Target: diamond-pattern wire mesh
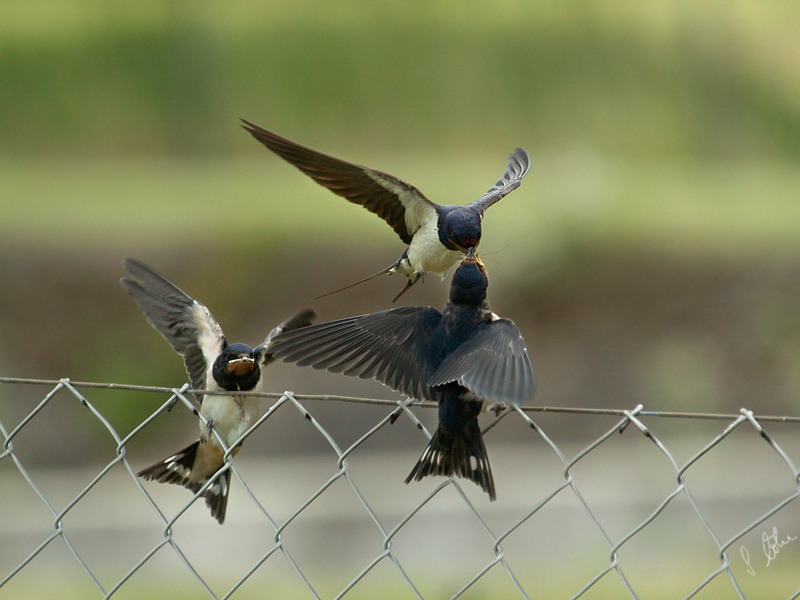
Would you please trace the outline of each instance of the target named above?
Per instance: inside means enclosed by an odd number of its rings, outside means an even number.
[[[218,477],[228,468],[273,533],[271,545],[231,586],[221,590],[193,565],[175,526],[194,502],[204,502],[200,496],[211,481],[173,514],[162,510],[151,495],[152,484],[142,485],[128,459],[125,446],[152,422],[180,403],[199,416],[187,385],[176,389],[108,384],[73,383],[66,379],[55,382],[4,378],[0,384],[52,385],[39,404],[17,424],[10,425],[0,413],[0,430],[4,439],[0,461],[0,483],[11,462],[52,517],[52,528],[23,559],[6,573],[0,572],[0,589],[30,569],[42,569],[34,560],[53,544],[63,544],[101,597],[109,597],[122,590],[136,573],[151,561],[161,561],[167,547],[211,598],[229,598],[270,560],[282,555],[288,570],[311,598],[326,597],[307,574],[311,566],[294,558],[290,526],[337,482],[343,481],[353,493],[354,502],[373,524],[381,548],[372,558],[357,566],[357,574],[332,597],[345,597],[379,565],[390,564],[408,597],[423,597],[414,576],[403,566],[407,559],[394,550],[395,537],[446,489],[454,489],[468,518],[478,524],[493,557],[473,572],[463,572],[463,586],[446,592],[449,597],[466,597],[491,573],[499,572],[520,598],[536,597],[538,587],[531,583],[524,564],[514,563],[504,550],[504,542],[541,515],[546,507],[565,494],[571,496],[588,518],[586,527],[602,538],[608,560],[585,581],[575,581],[569,597],[578,598],[613,577],[625,597],[638,598],[641,592],[628,576],[623,555],[630,544],[660,520],[671,504],[682,498],[710,540],[717,564],[682,597],[692,598],[722,582],[725,597],[746,597],[741,578],[754,574],[743,541],[747,535],[763,528],[762,541],[767,558],[777,562],[778,551],[789,551],[798,531],[769,537],[769,521],[800,496],[800,473],[787,452],[766,432],[763,423],[781,422],[792,425],[795,438],[800,417],[755,417],[751,411],[742,408],[739,415],[720,415],[647,413],[640,405],[631,410],[539,409],[548,412],[618,415],[619,421],[570,459],[530,417],[537,409],[511,407],[489,422],[483,433],[516,418],[529,428],[530,434],[550,448],[560,464],[563,478],[553,489],[545,490],[510,524],[501,529],[490,524],[456,479],[437,479],[431,492],[402,510],[402,517],[392,521],[373,508],[351,474],[350,458],[370,437],[402,417],[408,419],[429,439],[430,433],[416,415],[432,405],[406,400],[396,402],[364,399],[324,397],[328,402],[355,402],[386,406],[387,414],[344,450],[306,408],[307,401],[321,399],[291,394],[265,394],[265,405],[273,401],[255,425],[243,435],[242,442],[283,408],[295,408],[326,441],[336,459],[336,471],[283,519],[275,519],[244,480],[229,457]],[[779,458],[790,492],[754,518],[740,520],[735,534],[720,534],[693,496],[686,475],[711,452],[723,452],[722,443],[736,431],[748,428],[757,433],[772,455]],[[651,443],[670,465],[674,486],[648,516],[622,535],[609,534],[595,505],[582,495],[575,469],[616,435],[638,433]],[[113,583],[98,572],[73,542],[67,517],[117,465],[123,467],[161,525],[161,537]],[[64,503],[51,501],[16,454],[15,440],[23,430],[37,428],[49,403],[71,401],[76,408],[89,411],[115,443],[114,455],[76,495]],[[166,399],[151,415],[123,437],[81,392],[82,388],[104,388],[107,393],[122,389],[161,393]],[[711,418],[725,427],[681,465],[663,442],[644,424],[645,417],[679,419]],[[775,597],[800,598],[800,574],[790,584],[792,591]],[[732,568],[732,559],[747,558],[747,571]],[[207,515],[209,528],[216,526]]]

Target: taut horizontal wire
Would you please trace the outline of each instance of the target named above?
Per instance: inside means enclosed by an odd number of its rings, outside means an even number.
[[[626,409],[612,409],[573,407],[535,406],[521,406],[521,410],[525,412],[556,413],[614,416],[625,416]],[[643,417],[679,418],[715,420],[734,420],[740,417],[739,414],[664,411],[653,411],[643,410],[637,414]],[[307,395],[291,393],[298,401],[327,401],[388,406],[396,406],[398,401],[390,400],[332,395]],[[174,388],[154,386],[96,382],[79,382],[68,380],[73,387],[138,391],[158,393],[172,393]],[[0,383],[35,385],[58,385],[62,380],[33,379],[29,378],[0,377]],[[800,416],[782,415],[753,415],[756,420],[768,422],[800,423]],[[284,392],[238,392],[237,395],[279,399],[284,396]],[[438,404],[428,401],[415,401],[410,406],[429,408],[436,408]],[[186,393],[199,393],[205,395],[226,395],[222,392],[190,389]]]

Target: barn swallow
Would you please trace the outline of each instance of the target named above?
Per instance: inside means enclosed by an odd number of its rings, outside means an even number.
[[[405,307],[327,322],[273,337],[273,355],[286,361],[364,379],[372,378],[412,399],[438,401],[438,426],[428,446],[406,480],[420,480],[428,475],[459,476],[476,482],[494,501],[496,493],[488,458],[478,423],[478,415],[487,404],[520,403],[530,400],[535,392],[535,378],[525,342],[512,320],[500,318],[490,310],[486,297],[488,278],[482,263],[471,248],[453,276],[448,300],[442,312],[430,307]]]
[[[394,302],[427,272],[441,273],[443,277],[461,255],[478,246],[481,238],[481,223],[486,209],[517,188],[531,167],[530,155],[524,149],[518,148],[509,156],[507,167],[501,178],[481,197],[467,205],[439,205],[429,200],[415,187],[391,175],[339,159],[293,142],[243,119],[244,128],[269,149],[296,167],[319,184],[352,202],[360,205],[385,220],[408,247],[396,262],[374,275],[325,295],[343,290],[384,274],[401,274],[407,276],[407,284],[394,299]]]
[[[252,349],[244,343],[228,344],[220,326],[207,307],[191,297],[162,275],[139,260],[128,257],[122,263],[131,278],[122,278],[121,283],[138,304],[151,324],[182,357],[193,389],[235,392],[230,395],[195,395],[201,404],[201,413],[208,423],[200,422],[200,440],[138,473],[144,479],[184,486],[195,493],[224,465],[224,449],[212,431],[213,427],[229,449],[260,416],[261,398],[236,395],[236,391],[262,391],[264,367],[273,361],[272,340],[278,333],[310,325],[315,313],[309,309],[300,312],[272,330],[262,344]],[[226,470],[204,493],[206,503],[220,524],[224,521],[230,482],[230,470]],[[234,456],[241,446],[233,449]]]

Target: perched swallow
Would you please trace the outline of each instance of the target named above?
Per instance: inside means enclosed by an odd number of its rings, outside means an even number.
[[[391,175],[341,160],[298,144],[244,120],[243,127],[265,146],[326,188],[352,202],[360,205],[384,219],[394,230],[408,247],[396,262],[374,275],[335,291],[340,291],[384,274],[402,274],[408,278],[407,284],[394,299],[394,302],[427,272],[445,274],[454,264],[461,254],[477,247],[481,237],[481,224],[485,210],[518,187],[530,168],[531,160],[526,150],[518,148],[510,155],[505,173],[484,195],[467,205],[439,205],[429,200],[415,187]]]
[[[234,392],[230,395],[196,395],[208,425],[200,421],[200,440],[138,473],[144,479],[184,486],[195,493],[223,466],[224,449],[211,431],[212,427],[230,448],[260,416],[261,398],[236,395],[236,391],[261,391],[264,367],[273,361],[272,340],[278,333],[309,325],[315,314],[312,310],[302,311],[272,330],[262,344],[252,349],[244,343],[228,344],[221,328],[207,307],[188,295],[161,274],[139,260],[128,257],[122,262],[131,278],[121,278],[121,283],[138,304],[151,324],[182,357],[193,389]],[[204,496],[214,518],[223,524],[229,491],[230,475],[229,469],[207,489]]]
[[[477,418],[486,403],[521,403],[532,399],[535,389],[535,380],[526,345],[517,326],[510,320],[500,318],[490,310],[486,297],[488,278],[482,263],[471,249],[452,277],[449,299],[442,312],[430,307],[405,307],[313,325],[297,331],[285,332],[273,338],[273,355],[286,361],[365,379],[372,378],[412,398],[439,402],[438,427],[428,446],[406,480],[420,480],[427,475],[460,476],[476,482],[494,500],[496,496],[492,474]]]

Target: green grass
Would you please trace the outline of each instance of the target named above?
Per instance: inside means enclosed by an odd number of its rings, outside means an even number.
[[[699,570],[687,560],[655,566],[646,576],[640,573],[631,584],[639,597],[651,600],[671,600],[685,596],[711,573]],[[4,600],[27,600],[35,590],[37,597],[50,597],[62,600],[85,600],[102,597],[99,591],[88,579],[71,576],[30,579],[21,574],[13,578],[3,593]],[[182,570],[174,578],[148,577],[146,582],[136,575],[121,587],[113,598],[169,598],[175,600],[206,597],[200,586]],[[753,577],[734,563],[733,569],[738,582],[748,597],[785,597],[797,589],[797,571],[789,564],[771,565],[768,572],[759,572]],[[369,575],[344,597],[348,600],[366,600],[378,597],[393,600],[413,597],[409,588],[392,569],[378,569],[385,576],[381,582]],[[563,572],[557,568],[547,577],[533,583],[526,579],[522,583],[527,591],[535,590],[538,598],[565,599],[573,596],[586,581],[565,582],[570,578],[565,574],[575,565],[563,565]],[[500,566],[475,585],[462,597],[474,600],[502,597],[517,598],[518,593]],[[617,574],[612,571],[594,585],[584,597],[600,600],[615,600],[629,595]],[[286,579],[270,578],[267,598],[311,598],[310,594],[295,575]],[[432,576],[414,581],[425,597],[449,597],[464,581],[451,581],[446,585]],[[728,575],[724,572],[706,585],[696,597],[703,599],[734,597],[735,592]],[[264,579],[256,575],[259,585],[246,584],[234,594],[235,598],[245,600],[265,597]],[[324,597],[334,597],[338,591],[316,577],[315,588]],[[217,594],[227,591],[222,584],[218,586],[212,581],[212,588]],[[524,572],[519,566],[513,565],[514,570]],[[732,552],[733,563],[739,560]]]
[[[243,116],[309,145],[401,176],[441,203],[475,199],[502,171],[505,155],[518,144],[534,153],[534,168],[520,189],[486,220],[483,252],[513,249],[536,260],[600,242],[714,255],[797,248],[800,118],[795,24],[800,8],[777,1],[753,4],[742,0],[714,6],[675,2],[656,5],[621,2],[493,3],[442,1],[410,8],[400,1],[369,5],[354,1],[320,5],[309,0],[266,7],[250,0],[233,0],[222,12],[214,2],[174,3],[34,0],[0,6],[0,181],[0,230],[6,240],[56,246],[188,245],[216,227],[231,233],[223,243],[240,246],[291,242],[298,235],[355,246],[351,231],[400,251],[401,246],[375,218],[309,183],[243,133],[236,120]]]
[[[93,158],[9,160],[0,163],[4,192],[0,199],[0,232],[5,240],[42,246],[101,247],[183,246],[216,244],[236,247],[286,245],[307,240],[353,248],[363,239],[401,251],[402,243],[374,216],[325,190],[265,151],[261,160],[243,156],[224,159],[102,160]],[[779,162],[731,161],[700,164],[644,160],[608,159],[593,155],[536,156],[533,168],[521,187],[491,211],[486,221],[482,250],[488,254],[513,248],[516,255],[535,260],[576,247],[609,244],[689,254],[735,256],[796,249],[800,243],[800,206],[795,195],[800,186],[800,166]],[[505,154],[451,155],[364,157],[363,161],[413,182],[432,199],[443,203],[464,203],[480,195],[504,167]]]
[[[493,3],[441,1],[422,5],[393,2],[371,5],[353,1],[322,5],[309,1],[265,5],[246,0],[227,3],[224,11],[215,2],[122,2],[34,0],[0,7],[0,125],[3,153],[213,154],[250,146],[237,130],[236,119],[243,116],[314,143],[408,151],[421,150],[504,148],[510,144],[596,148],[605,153],[746,156],[794,156],[800,149],[800,115],[796,100],[800,83],[795,63],[798,7],[777,1],[753,4],[744,0],[711,6],[677,2],[639,5],[626,2]]]

